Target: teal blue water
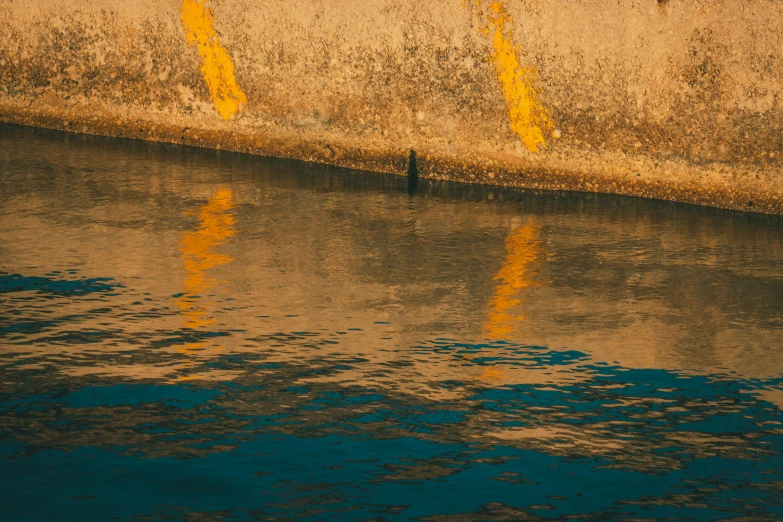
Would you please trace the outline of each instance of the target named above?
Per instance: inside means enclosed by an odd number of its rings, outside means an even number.
[[[420,181],[417,195],[407,195],[404,179],[237,155],[0,126],[0,520],[102,521],[107,520],[783,520],[783,223],[776,218],[609,196],[511,191]]]

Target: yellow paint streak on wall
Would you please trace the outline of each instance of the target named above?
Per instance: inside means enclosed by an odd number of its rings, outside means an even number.
[[[505,1],[492,1],[485,12],[482,8],[481,0],[477,0],[475,5],[478,9],[477,14],[482,22],[486,19],[486,23],[480,29],[486,35],[492,35],[492,59],[507,105],[511,129],[518,135],[528,150],[535,153],[539,152],[540,148],[546,146],[545,133],[554,128],[548,112],[541,101],[536,87],[538,72],[534,65],[524,66],[520,63],[518,49],[514,44],[512,33],[508,27],[513,21],[507,10]]]
[[[199,227],[194,231],[184,232],[179,248],[185,271],[183,296],[177,299],[177,305],[183,316],[183,327],[191,329],[199,328],[213,323],[214,319],[210,318],[210,309],[206,300],[208,291],[220,283],[208,275],[209,270],[233,261],[232,257],[216,252],[215,248],[223,244],[229,238],[236,234],[233,215],[228,212],[234,207],[232,190],[221,187],[199,211]]]
[[[506,240],[507,256],[501,268],[493,279],[500,282],[490,300],[491,312],[485,327],[486,334],[492,339],[503,339],[508,337],[517,325],[526,318],[520,314],[513,315],[511,310],[521,303],[519,295],[521,290],[537,285],[534,280],[535,273],[534,266],[540,255],[540,244],[537,230],[532,222],[510,233]]]
[[[239,112],[243,110],[247,102],[247,96],[239,86],[236,80],[234,72],[234,65],[228,52],[221,44],[217,33],[214,27],[214,14],[212,8],[206,6],[206,1],[190,0],[183,0],[182,7],[182,21],[190,45],[197,45],[199,54],[202,60],[201,72],[205,80],[216,108],[224,120],[228,120]]]

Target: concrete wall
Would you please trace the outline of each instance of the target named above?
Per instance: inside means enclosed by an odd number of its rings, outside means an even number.
[[[165,141],[299,159],[404,174],[409,148],[417,149],[422,176],[495,184],[629,194],[783,215],[783,110],[781,92],[783,81],[783,9],[777,0],[557,0],[212,0],[92,0],[0,0],[0,120],[92,133]]]

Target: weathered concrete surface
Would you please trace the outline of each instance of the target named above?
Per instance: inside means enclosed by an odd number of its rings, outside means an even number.
[[[183,143],[404,174],[408,148],[417,149],[421,176],[493,184],[629,194],[783,215],[783,111],[780,88],[783,83],[783,12],[775,0],[728,0],[718,3],[689,0],[577,0],[570,2],[535,0],[255,0],[145,0],[126,2],[118,0],[0,0],[0,120],[89,133]]]

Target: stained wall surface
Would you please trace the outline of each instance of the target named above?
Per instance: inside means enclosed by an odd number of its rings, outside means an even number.
[[[775,0],[728,0],[718,3],[693,0],[416,0],[142,0],[131,2],[116,0],[0,0],[0,120],[81,132],[156,140],[306,160],[368,170],[405,173],[409,149],[417,150],[421,176],[478,183],[627,194],[783,215],[783,108],[781,102],[783,11]]]

